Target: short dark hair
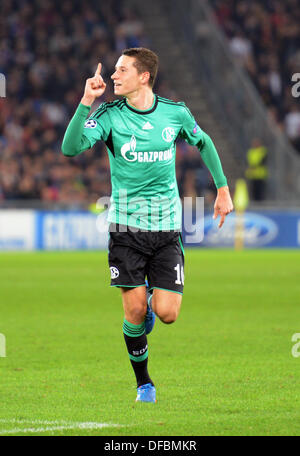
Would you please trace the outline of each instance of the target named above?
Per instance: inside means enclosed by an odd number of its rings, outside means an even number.
[[[141,47],[136,48],[131,48],[123,50],[122,55],[130,56],[135,58],[134,66],[136,67],[139,74],[145,72],[150,72],[149,84],[152,89],[157,75],[158,67],[158,56],[154,52],[149,49]]]

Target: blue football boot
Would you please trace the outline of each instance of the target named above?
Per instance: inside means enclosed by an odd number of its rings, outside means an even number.
[[[147,310],[145,318],[145,331],[146,335],[150,333],[152,330],[154,326],[156,317],[155,314],[152,309],[151,303],[151,299],[152,295],[148,290],[148,281],[146,280],[146,284],[147,302]]]
[[[141,386],[137,388],[137,395],[136,402],[140,401],[141,402],[145,402],[156,403],[156,390],[154,386],[150,383]]]

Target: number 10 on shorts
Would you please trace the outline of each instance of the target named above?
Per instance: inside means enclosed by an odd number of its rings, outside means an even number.
[[[182,266],[179,264],[177,264],[175,268],[174,266],[174,270],[176,270],[177,274],[177,279],[175,280],[175,284],[180,285],[184,285],[184,271],[183,266]]]

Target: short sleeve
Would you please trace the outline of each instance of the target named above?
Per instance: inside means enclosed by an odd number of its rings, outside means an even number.
[[[203,132],[197,123],[195,119],[190,111],[183,102],[180,111],[181,109],[181,119],[182,127],[179,136],[187,141],[191,145],[196,146],[203,138]]]
[[[98,109],[89,116],[85,122],[83,131],[83,135],[87,138],[90,143],[91,148],[97,141],[101,140],[106,141],[109,134],[111,128],[110,125],[110,121],[109,116],[106,109],[105,103],[103,103]]]

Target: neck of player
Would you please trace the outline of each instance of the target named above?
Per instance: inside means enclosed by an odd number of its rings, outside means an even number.
[[[154,94],[151,88],[141,91],[132,92],[131,94],[126,95],[126,100],[129,105],[134,108],[138,110],[148,110],[152,107],[154,100]]]

